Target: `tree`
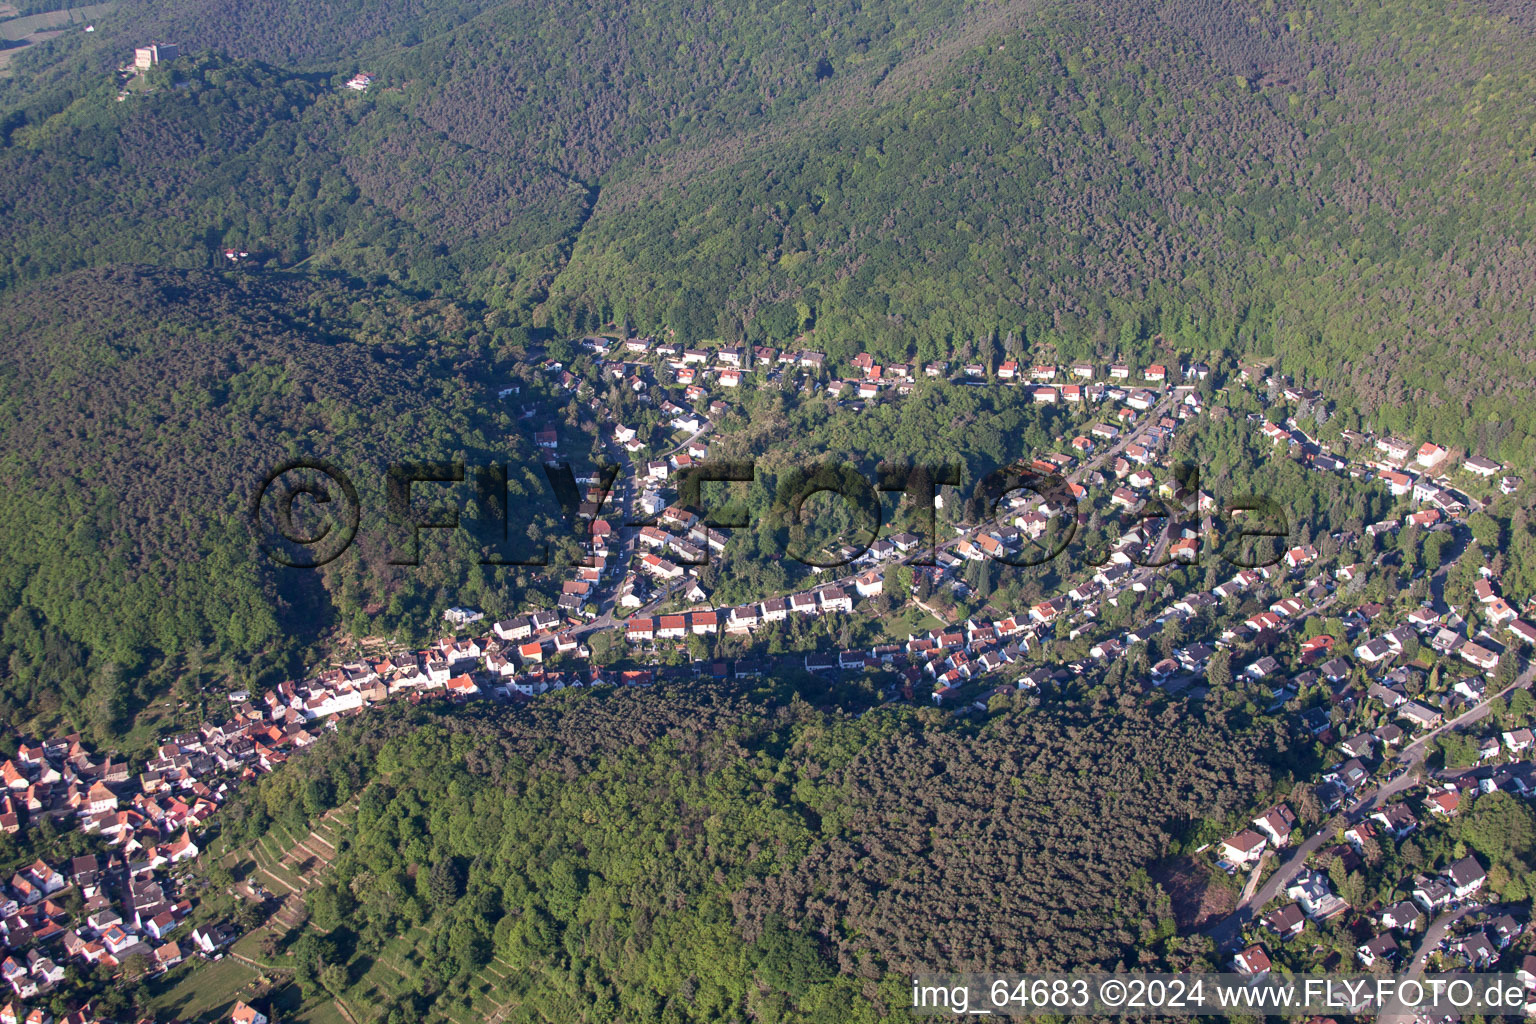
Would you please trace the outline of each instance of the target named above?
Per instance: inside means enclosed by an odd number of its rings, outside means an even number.
[[[433,905],[446,908],[456,902],[463,892],[463,877],[455,857],[444,857],[433,864],[428,877],[427,894]]]
[[[1470,812],[1457,821],[1455,835],[1490,860],[1512,866],[1520,866],[1531,853],[1536,839],[1536,816],[1525,803],[1501,791],[1496,791],[1476,800]]]
[[[229,868],[220,861],[215,861],[208,867],[208,876],[209,884],[215,889],[222,892],[226,891],[234,885],[234,878]]]
[[[762,933],[754,947],[757,974],[765,984],[795,996],[803,995],[814,984],[828,977],[831,972],[820,956],[817,943],[812,937],[789,928],[782,917],[776,914],[765,919]]]
[[[329,779],[322,777],[310,778],[305,785],[303,793],[303,803],[305,812],[312,817],[318,816],[333,806],[334,798],[334,788]]]
[[[342,965],[333,963],[326,966],[319,972],[319,984],[334,997],[340,997],[346,990],[348,982],[348,975],[346,969]]]
[[[1315,791],[1315,786],[1309,781],[1303,780],[1293,787],[1290,794],[1290,802],[1295,809],[1299,823],[1306,828],[1311,828],[1322,819],[1323,809]]]
[[[265,917],[261,905],[254,901],[242,901],[235,913],[235,921],[241,931],[248,932],[260,926]]]
[[[1229,688],[1232,684],[1233,678],[1231,667],[1231,655],[1229,651],[1222,650],[1217,652],[1210,657],[1206,669],[1206,679],[1213,690],[1221,690]]]
[[[150,968],[149,957],[143,954],[139,954],[128,957],[121,965],[120,972],[122,979],[130,985],[135,984],[146,976]]]
[[[1441,735],[1436,741],[1442,756],[1445,768],[1450,769],[1469,767],[1477,762],[1478,756],[1477,746],[1474,739],[1451,730]]]
[[[328,931],[340,926],[350,914],[355,905],[355,901],[349,889],[330,884],[324,884],[311,889],[305,898],[310,915],[316,924]]]
[[[1364,891],[1364,878],[1359,872],[1351,872],[1346,869],[1343,857],[1336,857],[1329,863],[1328,874],[1335,889],[1341,897],[1353,907],[1359,907]]]
[[[566,922],[574,920],[584,889],[584,882],[574,863],[569,858],[562,858],[551,865],[549,881],[544,891],[545,904],[556,921]]]
[[[1511,728],[1525,726],[1530,724],[1533,711],[1536,711],[1536,699],[1529,690],[1522,687],[1512,690],[1507,698],[1507,706],[1506,719],[1511,724]]]

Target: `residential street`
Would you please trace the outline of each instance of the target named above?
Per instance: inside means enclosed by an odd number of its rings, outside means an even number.
[[[1487,905],[1472,904],[1456,908],[1439,916],[1431,923],[1415,948],[1412,958],[1403,968],[1402,975],[1408,978],[1416,978],[1423,974],[1430,954],[1437,949],[1455,924],[1468,916],[1481,915],[1492,917],[1517,909],[1517,905],[1496,903]],[[1409,1024],[1416,1019],[1416,1014],[1406,1011],[1399,1003],[1384,1008],[1377,1016],[1377,1024]]]
[[[1066,480],[1076,483],[1136,442],[1167,410],[1176,393],[1171,387],[1143,416],[1135,428],[1124,433],[1108,448],[1067,475]],[[645,605],[624,616],[615,615],[613,589],[599,604],[599,617],[566,631],[579,638],[605,629],[623,628],[626,618],[652,616],[671,596],[680,582],[661,591]],[[629,518],[639,485],[635,473],[626,473],[624,468],[636,465],[625,457],[614,485],[622,504],[623,522],[633,521]],[[932,552],[952,550],[962,540],[994,524],[990,519],[945,541],[936,543]],[[636,529],[621,526],[620,564],[626,564],[633,557]],[[831,586],[848,587],[867,566],[837,578],[816,583],[816,588]],[[710,431],[712,425],[708,425],[658,457],[664,459]],[[911,563],[930,552],[920,549],[890,564]],[[1154,553],[1153,560],[1160,556],[1167,540],[1162,537]]]
[[[1335,815],[1303,843],[1291,849],[1286,859],[1249,900],[1243,901],[1229,916],[1207,931],[1219,950],[1235,950],[1240,943],[1242,930],[1267,903],[1275,898],[1294,879],[1309,856],[1334,837],[1341,821],[1351,824],[1366,818],[1393,797],[1418,781],[1418,774],[1415,770],[1426,758],[1430,742],[1445,732],[1479,720],[1488,714],[1489,700],[1423,735],[1404,747],[1394,758],[1395,763],[1408,769],[1401,776],[1360,798],[1340,815]],[[1502,697],[1519,687],[1529,688],[1536,677],[1536,666],[1532,666],[1511,684],[1493,696]]]

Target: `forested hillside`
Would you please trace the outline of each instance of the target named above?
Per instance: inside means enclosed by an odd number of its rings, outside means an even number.
[[[1533,435],[1521,396],[1531,385],[1536,141],[1528,116],[1536,54],[1532,8],[1515,2],[1434,12],[1406,0],[1370,4],[1312,3],[1289,9],[1186,0],[1154,10],[1138,4],[1023,3],[726,7],[514,4],[325,5],[322,12],[212,0],[191,4],[125,3],[89,42],[59,43],[54,65],[32,54],[0,94],[7,116],[6,177],[26,185],[3,199],[10,281],[124,258],[206,266],[230,243],[280,262],[377,276],[504,308],[520,320],[576,328],[617,317],[682,336],[781,340],[808,326],[831,354],[870,350],[890,359],[958,352],[999,330],[1064,351],[1135,354],[1158,332],[1187,345],[1279,356],[1286,371],[1334,387],[1371,421],[1516,458]],[[162,75],[182,83],[116,104],[100,68],[138,40],[176,35],[193,55]],[[363,61],[381,83],[362,98],[334,87]]]
[[[554,293],[559,301],[678,327],[685,336],[773,337],[813,324],[828,352],[845,357],[866,348],[887,359],[944,357],[1008,326],[1070,358],[1089,352],[1140,355],[1155,332],[1179,342],[1280,357],[1284,369],[1358,401],[1368,421],[1515,454],[1531,435],[1516,397],[1532,385],[1532,184],[1536,182],[1536,136],[1518,109],[1532,98],[1530,29],[1511,19],[1426,24],[1394,4],[1367,17],[1330,5],[1285,20],[1183,4],[1160,16],[1129,4],[1102,14],[1067,5],[956,59],[931,87],[888,98],[886,89],[793,137],[758,146],[717,170],[704,155],[608,187]],[[1483,430],[1498,417],[1519,422]]]
[[[425,458],[505,451],[521,429],[486,401],[531,329],[559,337],[615,321],[689,342],[712,337],[818,348],[832,358],[995,360],[1002,351],[1047,361],[1210,352],[1267,359],[1301,382],[1324,387],[1339,423],[1400,431],[1520,466],[1536,456],[1534,378],[1536,13],[1516,1],[1449,9],[1407,0],[1299,4],[996,2],[780,4],[271,3],[242,0],[123,0],[88,33],[70,32],[18,54],[0,90],[0,288],[7,488],[0,505],[19,542],[4,552],[5,670],[24,693],[51,673],[71,680],[63,700],[121,707],[152,654],[201,646],[267,672],[293,621],[386,632],[452,600],[503,608],[535,580],[456,569],[388,577],[373,547],[316,577],[324,591],[291,592],[250,564],[234,519],[245,492],[230,482],[276,452],[381,457],[380,435]],[[150,38],[180,41],[184,56],[121,88],[113,70]],[[963,444],[996,459],[1019,418],[998,409]],[[873,434],[835,427],[815,439],[828,448]],[[364,94],[340,86],[362,67],[377,77]],[[952,445],[960,428],[919,433]]]
[[[936,711],[853,717],[721,691],[670,690],[569,693],[511,711],[404,714],[342,735],[263,783],[260,793],[226,813],[230,839],[258,838],[276,821],[303,832],[310,816],[356,799],[356,826],[309,903],[323,939],[298,939],[300,983],[350,993],[349,1005],[376,1008],[378,1021],[412,1021],[425,1011],[474,1018],[490,1006],[508,1005],[511,1021],[696,1020],[848,1021],[905,1011],[905,974],[920,969],[1037,970],[1144,962],[1191,966],[1203,963],[1199,940],[1176,938],[1170,899],[1152,882],[1147,869],[1272,782],[1266,764],[1285,751],[1285,741],[1213,714],[1201,721],[1180,704],[1151,708],[1133,693],[1103,692],[1074,710],[1014,709],[976,730]],[[410,974],[392,999],[370,990],[370,970],[388,944],[392,969]],[[487,996],[475,986],[506,974]]]
[[[490,334],[450,304],[418,302],[385,290],[291,278],[185,271],[102,270],[80,272],[6,301],[0,309],[6,345],[0,357],[0,531],[0,601],[5,609],[0,710],[14,722],[57,712],[108,734],[157,687],[140,677],[160,660],[207,650],[213,658],[239,653],[232,665],[248,681],[298,670],[291,657],[328,625],[347,626],[358,636],[393,622],[424,622],[441,608],[443,594],[507,607],[522,599],[531,577],[480,568],[466,535],[453,537],[459,555],[407,570],[387,565],[385,469],[405,459],[511,463],[511,500],[545,495],[537,464],[489,382],[496,370]],[[299,456],[326,459],[343,468],[359,490],[362,519],[355,552],[318,572],[284,569],[258,554],[247,507],[269,470]],[[543,505],[524,505],[535,520]]]
[[[355,96],[339,96],[323,76],[299,75],[262,63],[201,54],[178,65],[175,89],[169,71],[149,76],[161,86],[121,104],[106,77],[47,119],[15,125],[0,160],[6,178],[27,185],[0,198],[0,285],[14,285],[85,266],[132,262],[191,268],[220,266],[226,246],[247,251],[262,265],[278,268],[309,261],[316,269],[344,258],[349,271],[363,281],[393,272],[409,287],[444,289],[446,263],[438,256],[450,243],[464,260],[475,244],[486,243],[520,267],[516,253],[550,266],[549,252],[574,230],[589,203],[585,190],[527,156],[495,158],[434,134],[402,110],[363,108]]]

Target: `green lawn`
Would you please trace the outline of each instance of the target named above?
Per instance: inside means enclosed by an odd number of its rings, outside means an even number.
[[[924,633],[944,625],[940,620],[913,604],[909,604],[887,620],[885,626],[885,632],[893,640],[905,642],[909,635]]]
[[[168,979],[163,978],[150,983],[151,1006],[160,1019],[177,1018],[184,1021],[210,1024],[227,1018],[236,1000],[253,996],[253,984],[259,976],[258,970],[227,955],[224,960],[214,963],[196,961],[172,973]],[[332,999],[324,998],[306,1003],[296,985],[290,982],[257,998],[258,1008],[271,1008],[280,1011],[283,1020],[300,1024],[348,1024]]]
[[[285,1019],[290,1022],[298,1022],[298,1024],[348,1024],[333,1000],[325,1000],[314,1003],[295,1012],[288,1013]]]
[[[67,8],[11,19],[0,25],[0,37],[10,40],[20,39],[35,32],[62,28],[74,23],[82,23],[106,13],[114,7],[112,2],[77,8]]]
[[[213,1021],[226,1017],[237,1000],[250,993],[250,987],[259,976],[258,970],[227,955],[222,961],[211,963],[195,960],[149,983],[151,1005],[160,1019],[178,1018],[184,1021]]]

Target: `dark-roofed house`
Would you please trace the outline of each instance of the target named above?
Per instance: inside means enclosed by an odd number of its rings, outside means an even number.
[[[1512,915],[1505,914],[1488,923],[1486,930],[1488,935],[1501,950],[1505,948],[1522,934],[1524,929]]]
[[[1323,776],[1323,780],[1336,782],[1352,792],[1367,780],[1368,774],[1358,758],[1352,758],[1340,764],[1327,769]]]
[[[1378,637],[1356,647],[1354,652],[1356,657],[1367,664],[1374,664],[1385,660],[1393,655],[1392,647],[1386,639]]]
[[[1486,873],[1475,857],[1468,856],[1452,864],[1446,869],[1445,876],[1451,885],[1457,898],[1463,898],[1479,890],[1486,880]]]
[[[1433,913],[1450,902],[1454,897],[1454,889],[1444,880],[1436,878],[1423,880],[1415,885],[1412,894],[1413,900],[1427,912]]]
[[[1406,693],[1399,689],[1377,682],[1372,682],[1368,688],[1368,697],[1378,700],[1390,709],[1399,707],[1408,700]]]
[[[1294,814],[1287,805],[1282,803],[1253,820],[1254,827],[1263,834],[1277,847],[1288,844],[1290,834],[1295,825],[1296,819]]]
[[[1423,921],[1420,909],[1410,901],[1405,900],[1388,906],[1381,911],[1377,919],[1381,928],[1410,932],[1418,930]]]
[[[1292,938],[1301,932],[1305,924],[1305,917],[1299,905],[1293,902],[1270,913],[1262,919],[1263,925],[1283,941]]]
[[[1342,741],[1339,745],[1339,749],[1348,756],[1354,758],[1361,758],[1369,756],[1374,749],[1375,737],[1368,733],[1361,733]]]
[[[1362,965],[1368,967],[1374,964],[1377,960],[1384,959],[1391,960],[1398,953],[1398,944],[1390,933],[1383,933],[1356,947],[1356,955]]]
[[[1439,725],[1442,719],[1442,713],[1416,701],[1409,701],[1397,709],[1399,717],[1411,722],[1415,725],[1424,728],[1433,728]]]
[[[1371,815],[1371,819],[1379,823],[1396,840],[1400,840],[1413,831],[1419,822],[1405,803],[1389,804]]]

